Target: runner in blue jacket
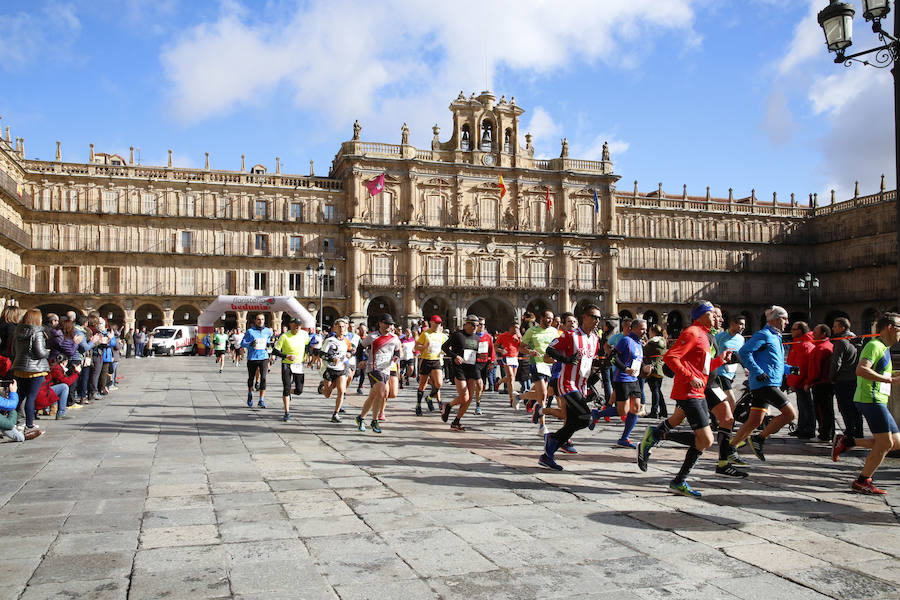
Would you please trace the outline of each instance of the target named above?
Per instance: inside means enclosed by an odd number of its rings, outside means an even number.
[[[259,381],[259,400],[257,405],[261,408],[265,408],[264,398],[266,386],[266,376],[269,365],[269,354],[266,347],[270,344],[273,333],[271,329],[265,326],[265,315],[261,313],[256,315],[254,325],[247,330],[241,342],[241,347],[248,349],[247,363],[248,373],[248,385],[247,406],[252,407],[254,385],[258,371]]]

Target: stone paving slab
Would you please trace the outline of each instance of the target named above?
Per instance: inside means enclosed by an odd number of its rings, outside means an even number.
[[[483,416],[467,415],[465,433],[451,432],[436,413],[415,417],[413,389],[390,401],[383,435],[356,432],[351,417],[364,398],[350,393],[343,425],[329,423],[332,402],[313,394],[319,375],[308,373],[307,393],[293,401],[293,420],[283,424],[277,396],[267,409],[245,407],[245,370],[230,365],[220,376],[208,358],[123,360],[121,389],[92,406],[73,411],[72,421],[40,421],[48,434],[26,444],[0,443],[5,474],[0,486],[0,598],[236,598],[255,599],[458,598],[681,599],[748,599],[900,598],[899,461],[888,459],[877,479],[891,494],[888,499],[854,496],[846,489],[861,465],[863,454],[854,451],[834,465],[826,446],[778,436],[768,444],[768,463],[752,462],[749,480],[721,479],[712,473],[713,458],[704,456],[690,481],[705,492],[703,500],[671,495],[665,487],[683,458],[683,449],[670,443],[656,449],[647,474],[636,470],[633,452],[613,447],[622,425],[614,423],[575,434],[580,454],[558,457],[567,470],[557,474],[536,467],[542,441],[525,412],[513,412],[502,395],[485,393]],[[648,422],[641,418],[632,438],[639,438]]]

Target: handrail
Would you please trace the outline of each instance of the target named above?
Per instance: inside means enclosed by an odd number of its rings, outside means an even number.
[[[419,275],[413,281],[415,288],[451,288],[474,289],[478,288],[487,289],[543,289],[556,290],[561,289],[564,283],[564,277],[542,277],[518,276],[512,278],[499,276],[493,281],[488,281],[478,276],[459,276],[455,274],[448,274],[443,276],[437,275]]]
[[[20,276],[0,268],[0,288],[20,293],[30,293],[31,291],[29,282],[27,278]]]
[[[34,205],[32,196],[11,177],[6,172],[0,172],[0,189],[2,189],[16,202],[26,209],[31,209]]]
[[[378,274],[366,273],[359,276],[360,287],[379,288],[397,288],[406,286],[407,276],[404,274]]]
[[[0,222],[0,235],[4,236],[11,240],[24,249],[29,250],[32,248],[30,236],[24,229],[15,225],[11,222],[4,220]]]

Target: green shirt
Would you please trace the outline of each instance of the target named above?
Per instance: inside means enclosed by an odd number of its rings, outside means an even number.
[[[288,360],[286,357],[281,361],[286,364],[290,364],[295,363],[299,364],[303,362],[306,347],[309,342],[309,334],[305,331],[301,329],[295,334],[287,332],[280,336],[275,345],[275,349],[287,356],[292,355],[297,359],[294,361]]]
[[[530,357],[530,364],[537,364],[539,361],[543,363],[544,354],[551,343],[559,337],[560,333],[556,328],[550,327],[545,328],[535,325],[528,329],[522,338],[522,343],[538,352],[537,356]]]
[[[227,343],[228,339],[228,335],[221,333],[216,333],[213,337],[213,344],[215,350],[225,350]]]
[[[860,362],[865,359],[871,362],[871,367],[877,374],[891,376],[892,368],[890,351],[880,338],[874,338],[866,344],[859,357]],[[870,404],[874,403],[887,404],[890,396],[890,383],[877,382],[857,375],[857,383],[854,402]]]

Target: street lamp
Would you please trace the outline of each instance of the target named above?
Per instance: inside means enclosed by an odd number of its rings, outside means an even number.
[[[811,305],[812,290],[819,288],[819,280],[808,272],[797,280],[796,284],[799,289],[808,293],[808,323],[812,323]]]
[[[871,49],[848,55],[843,52],[852,44],[852,19],[855,12],[852,5],[838,0],[830,0],[830,4],[818,13],[818,21],[824,32],[829,51],[836,52],[835,63],[849,67],[853,61],[878,68],[891,67],[894,83],[895,180],[895,188],[900,185],[900,87],[897,82],[900,77],[900,69],[897,62],[900,56],[900,23],[895,12],[893,36],[882,29],[881,21],[890,11],[890,0],[862,0],[864,20],[872,22],[872,29],[883,45]],[[898,280],[900,280],[900,202],[895,193],[896,228],[898,260]],[[874,53],[872,60],[859,59],[858,57]]]
[[[311,278],[314,273],[319,283],[319,304],[318,308],[319,316],[319,329],[324,331],[324,313],[323,309],[324,281],[326,276],[330,276],[333,280],[336,275],[336,269],[334,265],[327,269],[323,258],[319,257],[318,262],[318,266],[314,269],[311,264],[307,265],[306,272],[307,277]]]

